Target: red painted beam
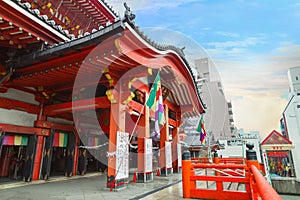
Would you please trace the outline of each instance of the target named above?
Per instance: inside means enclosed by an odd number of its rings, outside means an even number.
[[[175,127],[177,126],[177,125],[176,121],[170,118],[169,119],[169,125],[171,125]]]
[[[129,108],[130,107],[135,111],[140,112],[138,113],[144,114],[144,110],[142,109],[143,107],[143,105],[135,101],[132,101],[128,103]]]
[[[74,127],[73,125],[69,125],[61,124],[45,121],[39,120],[41,121],[36,121],[34,122],[34,126],[38,128],[42,128],[53,129],[67,131],[74,131]]]
[[[249,183],[249,177],[239,177],[223,176],[205,176],[201,175],[203,176],[190,176],[190,180],[193,181],[211,181],[232,182],[245,183]]]
[[[166,99],[166,101],[165,99],[163,103],[166,105],[168,105],[169,109],[175,112],[176,112],[180,111],[181,107],[178,106],[173,104],[173,103]]]
[[[111,22],[113,23],[115,21],[115,17],[113,13],[107,8],[108,7],[103,5],[104,3],[100,1],[96,0],[91,0],[90,2],[97,8],[99,9],[102,14],[103,15]]]
[[[68,112],[79,111],[90,110],[100,108],[110,108],[110,103],[106,96],[104,97],[98,97],[90,99],[81,100],[70,102],[60,104],[56,104],[48,106],[45,106],[44,111],[46,113],[44,114],[49,116],[58,114],[59,113],[64,113]]]
[[[0,124],[0,129],[5,132],[19,133],[26,134],[34,134],[38,135],[49,136],[50,134],[50,130],[48,129],[41,128],[37,128],[31,127],[21,126],[6,124]]]
[[[246,165],[238,164],[205,164],[199,163],[197,164],[193,164],[193,167],[196,168],[204,168],[202,169],[209,168],[224,169],[228,168],[235,169],[243,169],[247,168]]]
[[[25,102],[20,101],[6,98],[1,97],[3,98],[0,98],[0,108],[9,109],[9,110],[12,109],[22,111],[33,114],[38,114],[40,110],[39,106]]]

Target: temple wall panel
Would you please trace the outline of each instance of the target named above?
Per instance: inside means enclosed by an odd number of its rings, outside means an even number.
[[[0,123],[13,125],[26,126],[33,127],[34,123],[37,117],[35,114],[29,114],[25,112],[14,110],[9,110],[0,108]]]
[[[11,88],[9,88],[6,93],[0,93],[0,98],[3,97],[15,100],[21,101],[32,104],[36,105],[40,104],[35,100],[35,96],[32,94],[27,93],[22,91]]]
[[[47,117],[47,121],[60,124],[73,125],[73,122],[65,119],[59,118]]]

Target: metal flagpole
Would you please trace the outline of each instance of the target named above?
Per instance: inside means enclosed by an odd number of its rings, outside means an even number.
[[[139,113],[139,115],[137,121],[134,126],[131,132],[131,134],[129,140],[127,142],[127,146],[128,144],[131,148],[130,143],[130,142],[133,136],[133,133],[136,128],[141,116],[141,113],[145,107],[148,100],[148,98],[143,105]],[[121,165],[119,165],[117,169],[116,175],[113,181],[113,183],[114,183],[118,173],[119,173]],[[157,78],[160,71],[160,69],[159,69],[154,80],[154,82],[155,82]],[[153,85],[152,85],[150,90],[149,93],[150,94],[153,89]],[[124,156],[122,157],[122,161],[123,163]],[[112,184],[111,191],[112,189],[112,188],[114,184]]]

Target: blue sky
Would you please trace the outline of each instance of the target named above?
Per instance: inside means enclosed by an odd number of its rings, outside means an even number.
[[[213,59],[220,74],[226,94],[227,99],[233,101],[234,117],[238,128],[243,128],[247,131],[254,130],[260,131],[263,137],[275,129],[279,130],[279,118],[287,102],[288,85],[287,72],[288,67],[300,66],[300,1],[285,0],[281,1],[262,0],[258,1],[234,0],[163,0],[127,0],[128,4],[136,15],[136,24],[143,29],[150,27],[160,27],[180,32],[194,40],[208,52],[209,56]],[[123,16],[123,6],[119,0],[107,1]]]

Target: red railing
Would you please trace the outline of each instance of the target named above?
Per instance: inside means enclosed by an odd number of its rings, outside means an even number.
[[[253,175],[253,181],[254,183],[252,185],[256,186],[258,193],[262,200],[280,200],[282,199],[269,183],[267,181],[265,178],[260,172],[253,164],[251,167],[251,171]]]
[[[267,200],[279,200],[281,198],[260,173],[258,169],[259,165],[257,161],[249,161],[239,158],[230,159],[220,158],[213,159],[215,163],[205,163],[206,159],[194,159],[196,158],[185,160],[183,157],[182,164],[182,178],[183,198],[215,199],[226,200],[236,199],[247,200],[260,200],[258,199]]]
[[[209,163],[209,159],[207,158],[191,158],[192,162],[195,163]]]
[[[219,159],[219,163],[223,163],[225,164],[229,163],[238,164],[245,164],[245,159],[241,158],[217,158]]]

